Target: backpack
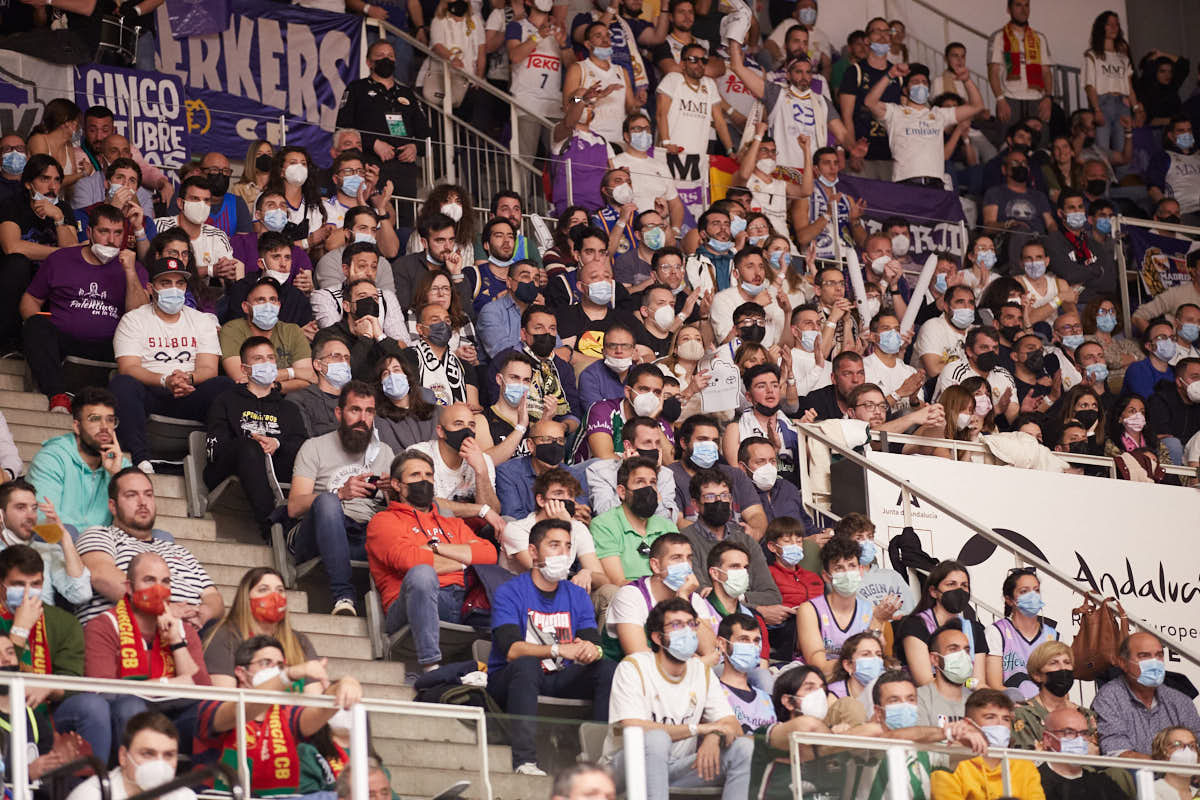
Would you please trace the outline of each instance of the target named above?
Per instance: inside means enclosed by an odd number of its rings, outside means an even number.
[[[1072,618],[1079,630],[1071,644],[1074,664],[1074,677],[1079,680],[1095,680],[1103,675],[1110,666],[1117,666],[1120,643],[1129,635],[1128,621],[1122,606],[1116,598],[1106,598],[1098,605],[1089,597],[1085,597],[1083,605],[1073,610]]]

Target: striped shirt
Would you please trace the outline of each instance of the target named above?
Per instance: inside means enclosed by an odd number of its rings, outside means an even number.
[[[229,236],[222,230],[209,224],[202,224],[199,236],[191,241],[192,248],[196,259],[196,264],[203,267],[206,275],[215,264],[223,258],[234,258]],[[172,216],[156,218],[154,222],[157,231],[161,232],[179,226],[179,216]]]
[[[145,541],[137,539],[116,526],[98,526],[86,530],[75,542],[80,556],[95,552],[103,553],[113,559],[117,568],[125,572],[134,557],[142,552],[155,552],[163,557],[171,572],[171,603],[200,604],[202,595],[214,583],[199,561],[183,546],[155,537]],[[95,592],[90,601],[77,609],[76,613],[81,625],[85,626],[92,619],[114,606],[104,595]]]

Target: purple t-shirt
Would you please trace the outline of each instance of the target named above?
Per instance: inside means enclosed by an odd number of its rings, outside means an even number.
[[[81,340],[96,341],[111,339],[121,316],[125,311],[126,278],[118,257],[101,266],[90,265],[82,256],[83,247],[72,247],[57,250],[42,262],[27,290],[30,295],[46,302],[44,309],[50,311],[50,320],[60,332]],[[139,278],[145,286],[149,281],[147,273],[140,263],[136,267]]]
[[[232,235],[230,239],[233,257],[243,263],[245,267],[245,273],[248,275],[259,272],[258,261],[258,233],[251,232]],[[291,276],[293,280],[301,271],[313,268],[306,250],[292,245],[292,269]]]

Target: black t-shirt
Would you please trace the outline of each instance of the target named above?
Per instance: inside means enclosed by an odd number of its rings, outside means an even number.
[[[855,139],[866,137],[869,145],[867,160],[888,160],[892,159],[886,127],[881,121],[875,119],[863,102],[873,86],[886,75],[891,65],[881,70],[874,68],[865,60],[850,66],[844,73],[840,91],[855,96],[855,105],[853,114]],[[898,103],[901,101],[900,79],[893,79],[882,94],[882,102]]]
[[[574,349],[582,354],[596,358],[603,358],[602,350],[605,331],[615,323],[619,322],[628,326],[630,330],[637,331],[644,327],[629,314],[610,307],[603,318],[592,320],[584,311],[581,303],[574,303],[556,313],[559,337],[564,340],[575,337]]]
[[[800,398],[797,416],[802,415],[808,410],[813,408],[816,412],[818,421],[829,419],[840,419],[845,416],[837,401],[836,386],[830,385],[813,391]]]
[[[672,339],[671,334],[661,339],[655,336],[645,327],[636,327],[635,338],[636,342],[649,348],[659,357],[663,357],[668,353]]]
[[[21,229],[23,241],[50,246],[58,246],[55,221],[49,218],[40,217],[35,213],[27,196],[22,192],[18,192],[0,204],[0,222],[14,222]],[[60,199],[57,205],[62,213],[64,222],[74,220],[74,214],[65,200]]]
[[[899,635],[894,638],[900,645],[894,649],[901,661],[905,661],[903,645],[904,639],[911,636],[917,638],[928,646],[932,635],[925,621],[920,614],[914,612],[901,621],[899,627]],[[984,627],[977,620],[969,620],[974,636],[974,647],[976,655],[989,653]]]
[[[1155,391],[1146,402],[1146,415],[1149,426],[1156,434],[1177,437],[1181,443],[1186,445],[1188,441],[1200,428],[1200,404],[1188,404],[1181,399],[1175,385],[1169,384]]]
[[[1048,764],[1042,763],[1038,768],[1046,800],[1127,800],[1127,796],[1107,774],[1084,768],[1082,775],[1075,779],[1069,779],[1052,770]]]

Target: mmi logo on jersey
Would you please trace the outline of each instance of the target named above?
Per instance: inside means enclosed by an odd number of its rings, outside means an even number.
[[[708,101],[693,101],[683,98],[678,98],[679,108],[686,113],[707,117],[710,113]]]

